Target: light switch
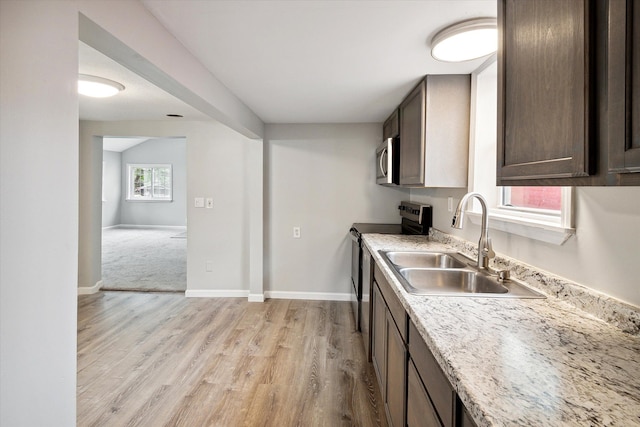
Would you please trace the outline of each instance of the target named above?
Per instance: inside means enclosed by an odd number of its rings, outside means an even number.
[[[206,208],[210,209],[213,208],[213,198],[207,198],[206,201]]]
[[[202,197],[196,197],[195,200],[195,207],[198,208],[204,208],[205,204],[204,198]]]

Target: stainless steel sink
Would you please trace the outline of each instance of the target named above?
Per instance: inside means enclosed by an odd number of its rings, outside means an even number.
[[[484,297],[503,298],[546,298],[544,295],[527,287],[515,279],[499,280],[497,276],[490,274],[485,270],[478,269],[461,254],[453,252],[379,251],[383,258],[407,292],[418,295]]]
[[[405,278],[409,285],[412,293],[419,294],[445,294],[456,293],[479,294],[503,294],[508,292],[508,289],[492,278],[473,271],[464,270],[444,269],[428,269],[404,268],[399,270],[401,276]]]
[[[387,258],[392,264],[401,268],[407,267],[426,268],[442,268],[440,269],[451,268],[455,269],[468,267],[466,260],[456,253],[431,252],[390,251],[385,253]]]

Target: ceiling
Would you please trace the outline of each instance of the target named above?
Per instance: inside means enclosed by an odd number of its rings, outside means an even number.
[[[110,98],[95,98],[79,95],[79,115],[81,120],[113,121],[130,120],[211,120],[209,117],[171,95],[165,92],[138,75],[103,54],[81,42],[79,42],[79,73],[98,76],[119,82],[125,86],[125,90]],[[185,117],[181,119],[168,118],[165,114],[179,114]]]
[[[103,137],[103,150],[110,151],[118,152],[122,152],[139,144],[143,142],[151,140],[153,138],[145,137]]]
[[[476,17],[496,17],[496,0],[402,1],[335,0],[283,1],[257,0],[248,1],[192,0],[141,0],[146,8],[207,68],[266,123],[333,123],[382,122],[400,102],[406,93],[426,74],[449,74],[470,73],[483,63],[482,59],[455,64],[438,62],[430,56],[430,39],[441,29],[457,22]],[[80,119],[95,120],[165,120],[168,113],[183,114],[187,120],[207,120],[211,119],[89,47],[80,42],[80,73],[96,75],[118,81],[126,86],[126,90],[113,98],[96,100],[80,97]]]

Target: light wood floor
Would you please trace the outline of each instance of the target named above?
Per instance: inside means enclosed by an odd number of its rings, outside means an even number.
[[[77,422],[81,426],[387,426],[373,369],[366,363],[360,334],[354,332],[349,302],[268,300],[264,303],[249,303],[244,299],[187,298],[177,294],[118,292],[102,292],[97,294],[79,297],[78,322],[78,359]]]

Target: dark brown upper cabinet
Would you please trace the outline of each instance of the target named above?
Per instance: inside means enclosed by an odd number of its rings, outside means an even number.
[[[502,0],[498,4],[498,18],[500,33],[498,60],[498,182],[504,185],[517,185],[517,181],[528,179],[580,177],[594,173],[589,161],[591,144],[595,137],[590,115],[594,102],[591,91],[592,81],[593,47],[589,35],[593,30],[589,2],[573,0],[535,1]]]
[[[427,75],[407,96],[399,106],[400,140],[400,185],[407,187],[463,187],[467,186],[470,100],[470,75]]]
[[[498,58],[498,152],[497,185],[640,185],[640,170],[639,57],[639,2],[632,0],[564,0],[542,1],[498,0],[498,23],[500,32]]]
[[[395,138],[399,136],[399,112],[397,108],[383,124],[383,139],[385,140],[389,138]]]
[[[607,50],[608,58],[606,72],[606,83],[608,87],[607,107],[610,121],[607,137],[609,141],[609,159],[608,166],[610,183],[640,185],[640,175],[633,174],[640,171],[640,2],[632,0],[609,1],[607,11],[610,24],[607,30]]]

